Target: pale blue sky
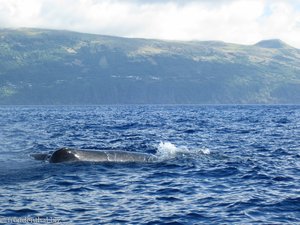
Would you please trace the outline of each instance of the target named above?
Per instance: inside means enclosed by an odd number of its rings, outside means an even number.
[[[131,37],[136,37],[178,40],[219,40],[236,43],[247,44],[253,44],[263,39],[278,38],[300,49],[300,0],[0,0],[0,27],[30,27],[73,30],[83,32]]]

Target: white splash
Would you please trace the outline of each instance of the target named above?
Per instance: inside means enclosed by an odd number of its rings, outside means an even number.
[[[201,149],[202,153],[206,155],[209,155],[211,153],[209,149],[208,148],[205,148]]]
[[[195,155],[208,155],[211,153],[209,149],[207,148],[189,148],[185,146],[177,146],[173,144],[170,142],[160,142],[158,146],[157,147],[157,151],[156,156],[157,156],[162,159],[167,159],[174,158],[178,156],[182,156],[182,157],[186,156]]]

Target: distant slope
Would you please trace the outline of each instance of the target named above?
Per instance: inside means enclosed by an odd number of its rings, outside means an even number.
[[[0,104],[126,104],[161,103],[190,104],[281,103],[300,104],[300,50],[287,45],[279,40],[264,40],[252,46],[239,45],[213,41],[199,42],[187,42],[132,39],[78,33],[74,32],[36,29],[1,29],[0,34]]]

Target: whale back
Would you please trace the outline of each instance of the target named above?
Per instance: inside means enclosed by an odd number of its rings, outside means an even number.
[[[34,154],[32,155],[35,159],[40,160],[47,160],[51,163],[75,162],[77,161],[88,162],[116,162],[120,163],[125,162],[125,163],[132,162],[152,162],[157,160],[157,156],[150,154],[124,151],[120,150],[84,150],[76,149],[62,148],[57,150],[50,155],[46,154]]]
[[[117,150],[96,151],[76,150],[75,149],[76,154],[78,157],[80,161],[101,162],[148,162],[153,161],[157,158],[154,155],[142,153],[132,152]]]
[[[78,157],[74,153],[73,151],[67,148],[62,148],[54,152],[51,156],[49,160],[50,163],[54,163],[67,162],[79,161]]]

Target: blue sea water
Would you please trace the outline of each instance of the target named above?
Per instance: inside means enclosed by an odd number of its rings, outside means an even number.
[[[67,224],[265,224],[296,224],[300,222],[300,106],[285,105],[281,106],[233,106],[132,106],[0,106],[0,224],[44,223]],[[130,151],[157,154],[162,160],[152,163],[69,163],[53,164],[32,159],[30,154],[51,152],[61,147],[68,147],[84,149],[118,149]]]

